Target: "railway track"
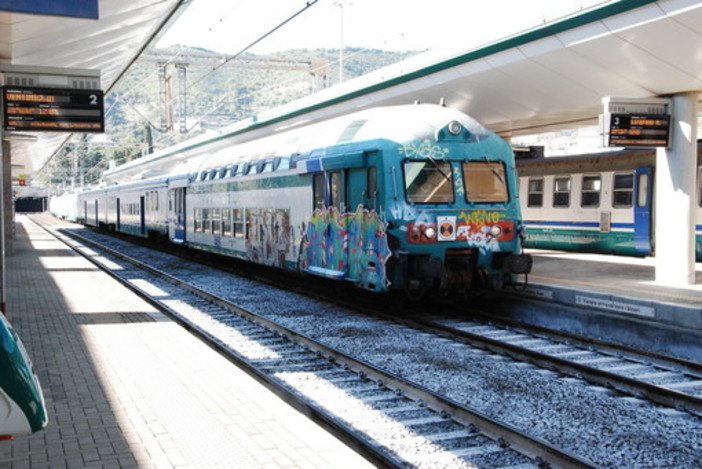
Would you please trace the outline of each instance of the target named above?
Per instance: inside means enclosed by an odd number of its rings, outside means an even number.
[[[72,233],[69,237],[49,227],[52,233],[188,328],[291,403],[324,425],[367,458],[380,466],[399,467],[595,467],[591,461],[559,449],[548,443],[425,388],[286,327],[264,318],[159,269]]]
[[[702,416],[702,364],[588,339],[522,324],[512,325],[470,320],[454,315],[427,314],[418,316],[409,322],[412,326],[477,347],[503,355],[616,391],[635,398],[645,399],[664,406]]]
[[[363,393],[388,392],[404,403],[391,406],[389,415],[383,416],[412,434],[406,441],[421,441],[430,444],[410,456],[397,456],[393,448],[387,461],[383,452],[392,447],[385,444],[378,445],[379,438],[372,436],[370,449],[355,436],[341,436],[376,463],[387,465],[432,466],[438,460],[414,459],[416,455],[440,453],[447,450],[462,463],[468,462],[476,466],[499,467],[504,460],[511,461],[511,448],[519,448],[527,457],[525,467],[551,465],[559,467],[598,465],[613,467],[668,466],[690,467],[688,463],[679,463],[679,455],[657,459],[650,457],[649,452],[671,452],[671,447],[682,447],[683,460],[699,461],[702,448],[694,435],[702,433],[695,393],[699,379],[698,364],[642,354],[589,341],[578,345],[576,337],[562,338],[542,330],[527,331],[523,325],[503,326],[458,318],[454,315],[422,315],[422,319],[390,317],[374,318],[363,312],[359,321],[330,315],[328,311],[314,313],[308,304],[284,306],[285,312],[275,312],[277,300],[271,300],[264,294],[258,298],[249,298],[259,309],[270,310],[265,316],[289,326],[275,333],[279,341],[281,335],[314,351],[317,362],[309,361],[312,370],[329,364],[330,357],[343,371],[329,371],[330,376],[340,373],[341,381],[351,383],[359,377],[363,380],[352,385]],[[503,417],[500,406],[513,408],[515,391],[522,390],[518,398],[528,401],[532,394],[542,394],[541,386],[560,388],[559,381],[572,388],[573,399],[588,399],[577,412],[566,410],[565,414],[590,412],[598,414],[598,406],[610,407],[612,399],[625,402],[620,407],[632,406],[635,421],[639,411],[652,421],[639,429],[615,428],[582,428],[584,422],[564,420],[549,431],[539,427],[552,425],[542,421],[552,417],[528,416],[532,412],[538,412],[545,403],[533,403],[515,412],[527,418]],[[449,351],[446,358],[437,358],[436,367],[446,369],[455,376],[444,380],[450,384],[428,382],[413,376],[414,370],[428,366],[413,365],[411,361],[430,354],[424,345],[403,345],[404,337],[415,337],[425,335],[430,347]],[[525,438],[539,445],[547,441],[557,441],[556,446],[566,448],[564,460],[551,460],[550,450],[530,448],[531,443],[520,442],[520,437],[506,436],[486,425],[483,419],[511,422],[505,426],[510,432],[519,428]],[[276,380],[283,376],[317,391],[318,385],[301,377],[309,362],[295,351],[285,363],[295,364],[298,368],[286,371],[269,362],[272,378],[260,378]],[[491,366],[498,368],[485,384],[496,387],[495,395],[475,392],[473,384],[453,381],[473,372],[475,367]],[[318,421],[326,421],[335,432],[350,423],[323,416],[324,411],[306,401],[300,405],[310,414],[319,413]],[[620,431],[624,440],[630,435],[636,435],[635,441],[615,442],[634,448],[626,451],[607,451],[606,447],[612,444],[606,436]],[[207,322],[219,324],[223,335],[215,334],[215,342],[222,342],[229,326],[220,324],[231,312],[211,313]],[[648,434],[676,433],[669,442],[664,439],[642,446]],[[526,384],[516,381],[526,372],[545,376],[536,384]],[[470,434],[482,438],[489,445],[486,453],[475,452],[479,447],[469,439]],[[350,336],[368,336],[370,345],[363,351]],[[402,376],[411,376],[421,383],[405,391]],[[562,413],[572,403],[552,402],[548,396],[547,404]],[[376,352],[374,342],[385,343],[388,348],[396,348],[399,352]],[[454,363],[453,350],[471,356],[462,363]],[[688,384],[662,391],[661,381]],[[454,440],[467,444],[465,452],[453,452]],[[502,367],[520,369],[514,377],[501,374]],[[207,298],[203,309],[225,307]],[[315,329],[326,320],[332,332],[319,332]],[[615,417],[604,416],[616,424],[622,410],[616,408]],[[243,300],[250,292],[240,290],[233,295]],[[428,435],[416,437],[417,428],[428,429]],[[287,390],[295,395],[309,392],[301,389]],[[185,271],[180,276],[196,277],[200,274]],[[386,398],[378,397],[376,402],[385,407]],[[681,435],[693,443],[675,441]],[[461,409],[473,410],[467,415],[460,415]],[[594,451],[596,446],[606,446],[603,452]],[[456,424],[458,429],[447,430],[445,426]],[[328,350],[318,349],[320,340]],[[276,330],[274,325],[266,325],[267,330]],[[641,379],[641,375],[650,378],[651,383]],[[588,393],[606,397],[592,398]],[[419,394],[414,394],[413,388],[420,389]],[[199,283],[209,284],[204,277]],[[252,289],[265,289],[259,284]],[[378,364],[366,369],[370,362]],[[438,432],[439,440],[431,439]],[[289,324],[296,317],[296,325]],[[605,370],[597,370],[596,364]]]

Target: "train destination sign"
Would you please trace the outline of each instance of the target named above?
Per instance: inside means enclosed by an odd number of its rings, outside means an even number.
[[[71,132],[104,132],[104,98],[102,90],[94,90],[59,88],[36,88],[9,86],[4,86],[2,90],[3,129],[9,131],[48,131]]]
[[[670,114],[626,114],[612,113],[609,120],[609,146],[618,147],[669,147],[670,141]]]

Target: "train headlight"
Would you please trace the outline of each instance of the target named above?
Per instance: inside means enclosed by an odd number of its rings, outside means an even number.
[[[459,135],[462,131],[463,128],[461,124],[457,121],[451,121],[448,125],[448,132],[455,136]]]
[[[434,228],[430,227],[426,227],[423,232],[424,236],[429,239],[434,239],[434,238],[436,235],[436,231]]]
[[[493,225],[490,229],[490,234],[491,234],[493,238],[498,238],[500,237],[502,233],[502,229],[500,225]]]

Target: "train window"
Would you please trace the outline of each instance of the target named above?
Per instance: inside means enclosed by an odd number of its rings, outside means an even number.
[[[598,175],[587,175],[582,178],[581,207],[585,208],[590,207],[590,208],[599,207],[600,203],[601,181],[601,177]]]
[[[702,207],[702,168],[701,166],[698,170],[697,185],[698,183],[698,205]]]
[[[277,244],[283,245],[288,244],[289,214],[289,211],[285,209],[277,209],[275,211],[274,230],[275,240]]]
[[[424,204],[439,203],[451,203],[454,201],[453,180],[452,171],[450,163],[443,161],[438,162],[433,160],[424,160],[420,161],[408,161],[404,163],[404,174],[406,195],[408,202]]]
[[[568,208],[570,205],[571,180],[570,177],[556,177],[554,180],[553,207]]]
[[[246,239],[253,241],[260,241],[261,237],[259,223],[260,218],[258,209],[246,209],[247,224]]]
[[[466,188],[466,198],[468,202],[497,203],[503,203],[509,200],[504,164],[499,162],[478,161],[480,162],[463,162],[463,175]]]
[[[530,178],[528,182],[528,186],[527,207],[543,207],[543,202],[544,182],[543,178]]]
[[[325,179],[323,173],[318,173],[313,175],[313,185],[314,209],[318,209],[322,210],[326,207],[325,200]]]
[[[206,233],[211,233],[212,229],[212,224],[211,213],[210,209],[202,209],[203,231]]]
[[[337,208],[341,212],[345,211],[344,190],[344,173],[340,171],[330,172],[330,206]]]
[[[234,238],[240,238],[244,237],[244,209],[233,209],[232,211],[233,233]]]
[[[231,210],[227,208],[223,209],[221,213],[222,225],[222,235],[226,237],[232,236]]]
[[[212,222],[212,234],[220,234],[222,229],[221,220],[221,208],[213,208],[210,213]]]
[[[261,209],[261,217],[260,224],[261,222],[260,239],[261,241],[265,239],[270,240],[275,239],[274,222],[274,209]]]
[[[277,160],[274,166],[276,171],[279,170],[285,170],[290,169],[291,165],[291,159],[288,157],[283,157],[281,158],[277,158]]]
[[[203,222],[202,219],[202,209],[195,209],[194,212],[194,231],[197,232],[202,231]]]
[[[612,206],[615,208],[631,208],[633,205],[634,177],[634,173],[628,173],[624,174],[615,174],[613,184],[613,195]]]

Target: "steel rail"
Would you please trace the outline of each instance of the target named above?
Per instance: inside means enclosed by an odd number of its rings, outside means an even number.
[[[653,402],[680,410],[702,415],[702,398],[689,394],[586,365],[545,353],[533,350],[497,339],[453,328],[427,319],[414,318],[408,321],[408,325],[414,323],[428,331],[443,337],[463,342],[475,346],[483,347],[495,353],[506,355],[512,358],[588,381],[592,383],[632,395],[639,398],[643,397]],[[537,338],[526,331],[525,338]],[[627,360],[624,351],[620,351],[622,360]],[[614,346],[608,343],[608,349],[612,350]],[[599,353],[596,349],[592,353]],[[675,370],[681,374],[685,373]]]
[[[639,349],[622,344],[616,344],[592,337],[588,337],[568,331],[552,329],[545,327],[520,321],[484,311],[462,307],[461,311],[463,316],[468,315],[476,321],[498,325],[503,325],[508,328],[523,330],[534,335],[541,335],[585,348],[589,347],[615,354],[625,355],[634,359],[657,364],[661,366],[674,368],[682,373],[686,373],[698,376],[702,379],[702,363],[686,359],[663,354],[653,351]]]
[[[214,304],[226,308],[250,319],[286,337],[342,364],[365,376],[382,383],[388,388],[395,389],[414,400],[421,400],[429,408],[448,416],[466,426],[480,429],[483,434],[500,444],[502,448],[510,447],[533,459],[542,467],[581,468],[598,467],[592,462],[579,456],[554,447],[544,440],[531,436],[512,426],[493,419],[476,410],[467,407],[444,397],[425,388],[326,345],[312,338],[289,329],[237,306],[227,300],[207,292],[169,274],[74,233],[65,236],[71,236],[134,265]],[[328,426],[337,434],[341,434],[346,442],[350,438],[354,440],[350,444],[375,463],[390,467],[402,467],[402,463],[388,458],[382,451],[372,445],[369,449],[366,442],[359,445],[356,435],[349,435],[342,426],[304,402],[295,405],[301,406],[306,413]],[[275,386],[275,381],[246,361],[240,362],[240,358],[231,357],[247,371],[268,386]],[[184,325],[206,341],[217,350],[222,351],[222,345],[212,340],[209,334],[186,322]],[[297,401],[299,397],[288,391],[276,389],[276,393],[282,393],[285,397]],[[137,292],[160,309],[165,307],[143,292]],[[135,287],[116,277],[131,289]],[[93,262],[99,265],[94,258],[87,257]],[[110,272],[114,277],[117,273]]]

